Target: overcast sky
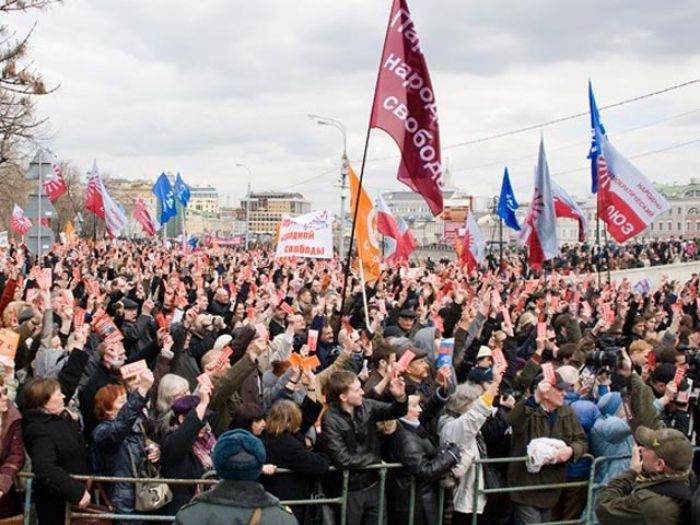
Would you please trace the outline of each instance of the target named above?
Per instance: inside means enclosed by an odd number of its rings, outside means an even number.
[[[95,157],[102,172],[129,178],[155,178],[162,170],[179,171],[191,185],[214,184],[220,192],[222,204],[236,204],[245,191],[249,173],[237,163],[250,167],[252,189],[301,191],[316,208],[328,207],[336,213],[339,206],[338,172],[342,147],[340,131],[313,123],[306,114],[314,113],[339,119],[348,129],[348,153],[358,173],[391,0],[267,0],[255,2],[232,0],[67,0],[46,12],[12,15],[8,21],[21,32],[37,22],[31,42],[31,56],[49,85],[61,85],[57,92],[41,100],[39,112],[50,119],[51,145],[58,156],[87,170]],[[585,197],[590,182],[586,157],[589,134],[587,117],[474,145],[459,144],[588,110],[587,79],[592,78],[600,107],[700,77],[700,40],[697,25],[700,15],[698,0],[575,1],[408,0],[431,74],[440,116],[443,153],[457,186],[476,195],[497,195],[503,168],[507,164],[520,201],[529,199],[539,138],[543,132],[552,175],[571,193]],[[628,157],[700,139],[700,83],[601,112],[611,141]],[[632,160],[652,181],[683,182],[700,175],[700,141],[690,145]],[[365,181],[372,194],[404,188],[395,179],[399,150],[383,131],[375,130],[371,135]]]

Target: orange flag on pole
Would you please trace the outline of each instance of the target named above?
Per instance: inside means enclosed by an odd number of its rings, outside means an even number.
[[[372,201],[367,194],[364,188],[362,187],[359,198],[359,205],[355,227],[355,234],[357,238],[357,244],[359,257],[363,267],[364,277],[366,282],[371,282],[377,279],[381,275],[380,262],[380,252],[377,241],[377,226],[376,215]],[[348,165],[348,172],[350,184],[351,200],[351,205],[350,209],[354,211],[358,196],[359,184],[359,179],[350,165]]]

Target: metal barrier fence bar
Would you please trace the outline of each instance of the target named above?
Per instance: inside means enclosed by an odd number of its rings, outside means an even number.
[[[585,486],[587,490],[586,503],[582,517],[574,520],[552,521],[540,525],[575,525],[580,524],[591,525],[595,524],[594,503],[595,490],[605,485],[595,483],[595,476],[599,465],[605,461],[630,458],[630,455],[599,457],[586,456],[592,460],[588,481],[563,482],[548,484],[494,488],[480,488],[482,468],[487,465],[526,461],[527,457],[490,458],[474,460],[476,465],[472,506],[472,524],[476,525],[478,521],[478,501],[480,495],[498,494]],[[340,525],[346,525],[347,515],[350,470],[342,470],[342,484],[341,495],[337,497],[280,501],[284,505],[290,506],[340,505]],[[66,509],[66,524],[70,524],[72,518],[113,519],[127,522],[132,521],[167,522],[175,520],[173,515],[96,513],[75,512],[68,503]],[[374,470],[379,471],[378,487],[379,493],[378,525],[383,525],[383,519],[386,507],[385,491],[387,471],[403,468],[403,464],[395,463],[369,465],[353,471]],[[34,474],[23,471],[19,476],[25,479],[24,512],[24,525],[30,525]],[[79,480],[108,483],[120,482],[135,483],[149,483],[146,478],[95,476],[81,476],[75,475],[74,478]],[[150,481],[154,483],[166,483],[176,485],[215,485],[219,479],[179,479],[159,478]],[[416,517],[416,481],[414,476],[410,476],[408,519],[407,525],[413,525]],[[440,485],[438,490],[437,513],[438,524],[442,522],[445,505],[444,488]],[[286,469],[278,469],[276,474],[288,474],[294,472]],[[329,471],[340,471],[332,466]],[[700,451],[700,447],[695,447],[695,452]]]

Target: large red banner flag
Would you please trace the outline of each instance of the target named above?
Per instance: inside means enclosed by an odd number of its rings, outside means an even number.
[[[428,70],[416,30],[405,0],[394,0],[387,29],[381,63],[378,75],[369,127],[383,129],[394,139],[401,151],[401,160],[397,175],[397,179],[424,197],[434,216],[443,212],[443,169],[441,161],[437,107]]]

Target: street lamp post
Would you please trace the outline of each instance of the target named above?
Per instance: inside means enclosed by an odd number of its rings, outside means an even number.
[[[252,173],[249,167],[245,164],[241,163],[237,163],[235,167],[242,167],[248,171],[248,180],[246,197],[245,216],[246,229],[245,230],[245,250],[248,250],[249,245],[250,233],[249,209],[250,207],[250,198],[251,192],[250,181],[252,177]]]
[[[341,132],[343,139],[343,145],[342,162],[340,176],[340,228],[338,248],[339,256],[342,258],[344,250],[345,217],[346,191],[346,184],[348,172],[347,143],[347,137],[346,130],[343,124],[338,120],[313,114],[307,115],[316,121],[317,124],[335,127]]]

